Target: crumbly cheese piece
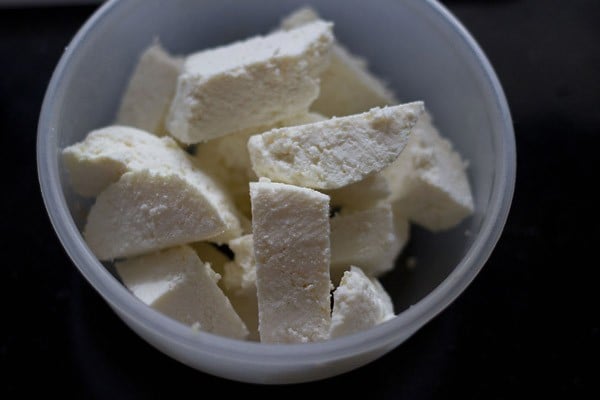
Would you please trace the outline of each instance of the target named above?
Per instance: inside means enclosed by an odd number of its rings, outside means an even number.
[[[294,126],[321,121],[327,119],[318,113],[306,113],[277,122],[274,126],[253,128],[211,140],[208,142],[199,144],[196,149],[195,156],[199,166],[204,170],[209,172],[223,183],[232,196],[238,210],[247,217],[251,217],[249,190],[249,182],[257,179],[252,168],[247,147],[247,142],[250,136],[270,130],[276,127]]]
[[[177,91],[170,109],[167,126],[170,133],[184,143],[198,143],[245,129],[273,124],[283,119],[307,112],[310,105],[319,94],[319,76],[329,64],[330,50],[333,39],[330,23],[318,21],[289,31],[276,32],[266,36],[260,36],[221,47],[196,53],[188,57],[178,80]]]
[[[304,343],[324,340],[328,338],[331,318],[330,313],[330,287],[329,264],[330,260],[329,225],[329,196],[310,189],[262,180],[250,184],[250,190],[252,203],[254,252],[256,258],[260,337],[262,342],[273,343]]]
[[[407,147],[397,160],[384,171],[384,175],[388,181],[392,192],[390,199],[395,203],[394,207],[399,210],[412,221],[432,231],[440,231],[453,227],[474,211],[474,206],[471,191],[466,173],[466,163],[454,149],[449,141],[441,137],[428,115],[420,119],[414,130]]]
[[[210,264],[211,269],[223,277],[224,271],[224,267],[230,260],[227,256],[212,244],[207,242],[196,242],[194,243],[190,243],[189,245],[197,254],[200,259],[204,262]]]
[[[323,191],[331,197],[330,203],[333,208],[339,208],[349,210],[360,210],[370,208],[387,201],[391,193],[387,181],[380,172],[368,175],[364,180],[336,189]]]
[[[412,129],[424,109],[422,101],[390,107],[375,108],[365,113],[294,127],[281,128],[250,137],[248,147],[253,169],[259,177],[266,177],[276,181],[319,189],[336,189],[360,181],[370,174],[381,170],[393,162],[404,148]]]
[[[117,118],[117,124],[136,127],[161,136],[165,133],[164,124],[166,115],[175,92],[177,81],[182,65],[182,60],[171,56],[158,44],[153,44],[142,54],[129,82],[121,103]]]
[[[212,271],[209,265],[200,260],[194,250],[187,246],[182,246],[160,252],[126,260],[115,264],[117,271],[123,282],[140,300],[157,310],[185,324],[204,331],[233,338],[244,339],[248,334],[248,330],[243,322],[234,310],[230,302],[217,285],[219,275]]]
[[[393,304],[388,294],[376,278],[370,278],[359,268],[352,266],[349,271],[345,272],[339,285],[333,293],[334,302],[332,314],[331,337],[334,338],[350,334],[373,327],[394,317]]]
[[[371,276],[378,276],[392,269],[400,250],[404,247],[406,234],[398,238],[391,206],[388,204],[373,208],[349,213],[343,212],[333,217],[330,222],[331,226],[331,276],[333,281],[337,282],[345,270],[352,265],[358,266]],[[402,234],[403,226],[399,226],[399,233]]]
[[[224,285],[230,291],[251,291],[256,292],[256,264],[254,254],[253,239],[251,234],[234,239],[229,242],[229,246],[234,254],[234,261],[226,263],[224,267]]]
[[[100,260],[106,260],[137,255],[170,247],[203,240],[226,241],[241,234],[239,222],[224,206],[221,194],[213,189],[203,175],[191,173],[183,174],[167,170],[155,169],[125,173],[116,183],[111,185],[98,196],[90,211],[83,235],[91,249]]]
[[[391,90],[379,79],[369,72],[366,60],[352,54],[337,41],[332,48],[331,61],[330,65],[321,76],[320,95],[311,106],[311,109],[327,116],[346,116],[366,111],[374,107],[388,105],[397,104],[398,102]],[[283,20],[281,25],[284,30],[292,29],[319,20],[319,16],[311,7],[304,7],[293,13]]]
[[[64,164],[69,176],[73,189],[82,196],[93,197],[97,195],[110,184],[117,181],[121,175],[127,172],[153,168],[163,168],[175,170],[192,169],[192,163],[185,153],[172,139],[167,137],[159,138],[147,132],[134,128],[122,126],[109,126],[90,132],[83,141],[67,147],[63,151],[62,156]]]

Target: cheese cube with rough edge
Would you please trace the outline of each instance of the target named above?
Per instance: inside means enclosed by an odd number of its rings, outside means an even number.
[[[382,203],[387,201],[391,193],[386,179],[379,173],[369,175],[364,179],[358,182],[336,189],[323,191],[331,197],[330,203],[333,208],[337,208],[353,210],[360,210],[374,207]]]
[[[369,72],[366,60],[352,54],[337,41],[332,48],[330,65],[321,76],[320,95],[311,106],[311,109],[327,116],[344,116],[363,112],[378,106],[397,104],[398,102],[393,93],[385,83]],[[304,7],[293,13],[283,20],[281,25],[283,29],[292,29],[319,20],[319,15],[309,7]]]
[[[182,66],[183,60],[171,56],[158,44],[154,44],[144,51],[131,77],[127,88],[122,99],[116,123],[120,125],[132,126],[159,135],[165,134],[164,122],[171,102],[174,95],[178,77]]]
[[[151,254],[129,259],[115,264],[118,273],[126,287],[138,298],[153,308],[174,319],[200,330],[233,338],[244,339],[248,334],[248,330],[233,308],[230,302],[218,286],[219,275],[212,271],[209,265],[200,260],[194,250],[187,246],[182,246]]]
[[[359,267],[353,266],[345,272],[339,285],[333,293],[333,303],[331,330],[331,338],[334,338],[358,332],[373,327],[394,317],[393,304],[388,294],[376,278],[369,278]]]
[[[256,259],[257,288],[259,315],[259,329],[261,342],[272,343],[302,343],[320,341],[328,339],[331,319],[330,310],[330,286],[329,265],[330,259],[329,196],[310,189],[263,180],[249,184],[252,203],[254,252]]]
[[[251,234],[234,239],[229,242],[229,246],[234,254],[234,261],[224,265],[224,285],[230,291],[251,291],[256,292],[256,264],[254,254],[253,239]]]
[[[351,265],[360,266],[369,276],[378,276],[394,268],[396,258],[404,243],[396,234],[396,227],[391,206],[387,204],[369,209],[347,213],[343,212],[331,218],[331,276],[333,282],[338,282],[344,271]]]
[[[275,181],[318,189],[336,189],[360,181],[370,174],[381,170],[393,162],[404,148],[412,130],[423,110],[423,102],[416,102],[407,104],[382,108],[375,108],[365,113],[298,126],[275,129],[249,138],[248,147],[253,168],[257,176],[269,178]]]
[[[319,92],[319,76],[329,64],[330,51],[333,40],[330,23],[318,21],[292,30],[276,32],[193,54],[187,58],[178,81],[176,94],[171,106],[166,126],[172,135],[184,143],[198,143],[245,129],[273,124],[283,119],[307,112],[310,105],[317,97]]]
[[[110,184],[117,181],[121,175],[127,172],[153,168],[162,168],[180,170],[192,168],[192,161],[173,139],[167,137],[159,138],[141,129],[115,125],[92,131],[80,142],[65,148],[62,153],[63,162],[74,190],[82,196],[93,197],[97,195]]]
[[[227,241],[242,234],[238,220],[224,207],[221,194],[201,175],[191,173],[183,174],[171,171],[155,169],[128,172],[99,195],[90,211],[84,231],[84,236],[89,247],[100,260],[107,260],[138,255],[178,245],[204,240]]]
[[[211,173],[223,183],[232,196],[236,206],[243,215],[249,218],[251,217],[251,210],[249,192],[249,182],[256,179],[250,160],[247,147],[247,142],[250,136],[270,130],[275,127],[294,126],[321,121],[327,119],[316,113],[307,113],[277,122],[274,126],[253,128],[211,140],[205,143],[200,143],[196,148],[195,157],[200,168]]]
[[[206,263],[210,264],[212,270],[219,274],[219,275],[223,276],[224,272],[224,265],[230,261],[229,257],[219,250],[217,247],[210,243],[206,242],[195,242],[188,244],[196,253],[201,260]]]
[[[467,164],[455,150],[450,142],[442,137],[432,123],[430,116],[427,115],[420,119],[414,130],[407,147],[397,160],[384,171],[384,175],[388,181],[392,192],[390,199],[394,202],[394,207],[400,211],[415,223],[433,231],[439,231],[451,228],[459,223],[474,211],[474,204],[466,172]]]

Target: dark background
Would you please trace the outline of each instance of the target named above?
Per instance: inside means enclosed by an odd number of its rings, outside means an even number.
[[[599,382],[600,303],[598,297],[599,200],[597,196],[600,135],[600,0],[576,0],[450,1],[442,1],[471,31],[491,60],[506,91],[515,126],[518,157],[518,176],[512,210],[503,234],[487,265],[469,288],[450,307],[401,346],[372,364],[333,379],[308,384],[268,388],[281,396],[290,393],[308,396],[365,389],[371,398],[507,398],[554,395],[564,398],[600,398]],[[20,397],[39,391],[49,397],[54,395],[101,399],[194,396],[205,396],[207,387],[223,391],[241,388],[251,395],[268,389],[215,378],[185,367],[150,347],[129,330],[114,314],[74,268],[52,230],[42,202],[37,179],[35,159],[36,125],[45,88],[64,48],[95,6],[50,8],[0,9],[0,127],[3,191],[1,196],[3,261],[0,279],[0,398]]]

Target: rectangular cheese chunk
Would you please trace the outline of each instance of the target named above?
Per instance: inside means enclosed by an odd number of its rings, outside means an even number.
[[[319,21],[288,31],[281,31],[193,54],[187,58],[178,81],[176,94],[170,109],[167,126],[170,133],[184,143],[198,143],[245,129],[272,124],[283,119],[307,112],[310,105],[319,94],[319,75],[329,64],[329,55],[333,38],[330,23]]]
[[[344,47],[337,40],[332,47],[330,66],[321,74],[321,83],[319,96],[311,106],[311,109],[326,116],[344,116],[363,112],[378,106],[397,104],[398,102],[393,93],[385,83],[369,72],[366,60],[352,54]],[[287,30],[320,20],[319,16],[311,7],[303,7],[282,20],[281,27]]]
[[[365,113],[298,126],[275,129],[249,138],[248,147],[253,168],[257,176],[269,178],[276,181],[318,189],[336,189],[360,181],[370,174],[381,170],[393,162],[404,148],[412,129],[424,109],[422,101],[384,108],[375,108]]]
[[[384,170],[383,174],[388,181],[392,193],[391,198],[394,203],[394,208],[406,216],[412,221],[432,231],[439,231],[451,228],[459,223],[474,211],[473,199],[466,171],[467,164],[453,148],[452,144],[441,136],[433,124],[430,115],[425,115],[417,124],[406,148],[394,163]]]
[[[331,277],[334,282],[338,282],[343,272],[353,265],[360,267],[370,276],[378,276],[394,268],[396,258],[408,240],[408,235],[404,232],[405,226],[400,226],[397,232],[391,206],[387,204],[369,209],[335,215],[331,220]]]
[[[333,293],[334,302],[332,314],[331,338],[335,338],[364,330],[384,322],[394,317],[393,304],[388,294],[376,278],[369,278],[360,268],[353,266],[345,272],[339,285]]]
[[[136,67],[133,72],[121,102],[117,117],[116,124],[139,128],[158,135],[165,134],[164,122],[171,102],[174,95],[178,77],[183,61],[171,56],[158,44],[153,44],[142,54]]]
[[[234,310],[230,302],[218,286],[217,282],[220,277],[210,269],[209,265],[200,260],[194,250],[187,246],[182,246],[116,263],[116,269],[123,282],[135,296],[153,308],[176,320],[200,330],[233,338],[244,339],[248,334],[248,329]]]
[[[300,343],[320,341],[328,339],[330,324],[330,287],[329,264],[330,260],[329,225],[329,197],[314,190],[264,180],[249,184],[252,204],[254,252],[256,258],[259,317],[259,329],[261,342],[272,343]]]

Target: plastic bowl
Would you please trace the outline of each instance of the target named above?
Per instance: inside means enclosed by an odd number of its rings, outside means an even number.
[[[38,132],[38,167],[42,193],[53,225],[64,247],[80,271],[125,323],[156,348],[191,367],[219,376],[241,381],[261,383],[292,383],[326,378],[364,365],[398,346],[441,311],[461,293],[481,269],[499,238],[508,213],[515,181],[515,146],[510,114],[502,89],[492,68],[481,50],[465,29],[444,7],[434,1],[412,0],[342,0],[277,2],[266,0],[239,1],[235,0],[133,0],[120,2],[115,0],[104,4],[81,29],[66,50],[53,75],[43,103]],[[60,162],[61,149],[83,138],[88,131],[111,123],[124,87],[140,52],[157,37],[170,52],[183,54],[271,30],[283,15],[310,2],[326,18],[335,22],[335,35],[354,52],[368,59],[373,71],[387,80],[403,101],[423,99],[443,132],[470,163],[469,176],[475,197],[476,213],[457,228],[442,234],[433,235],[414,229],[410,253],[418,259],[418,267],[409,274],[402,267],[384,280],[400,314],[392,320],[369,330],[323,343],[291,345],[271,345],[233,340],[193,330],[154,311],[135,298],[90,252],[80,233],[88,205],[71,192]]]

